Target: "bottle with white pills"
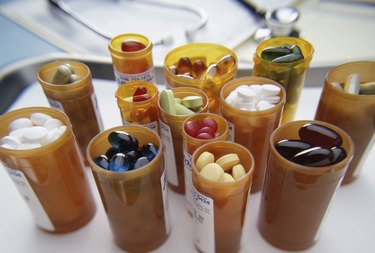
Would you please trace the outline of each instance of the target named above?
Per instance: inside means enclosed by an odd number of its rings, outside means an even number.
[[[227,83],[223,88],[221,92],[220,113],[228,122],[229,128],[229,137],[228,139],[244,146],[253,154],[255,161],[255,167],[254,178],[252,188],[252,192],[259,192],[262,188],[267,162],[267,158],[269,147],[268,141],[271,134],[280,124],[281,116],[285,102],[286,93],[283,87],[275,81],[266,78],[250,76],[252,77],[244,77],[235,79]]]
[[[27,199],[27,203],[34,217],[36,225],[43,230],[53,233],[65,233],[78,229],[90,221],[95,214],[96,208],[80,152],[72,131],[69,119],[65,114],[53,108],[41,107],[30,107],[11,111],[0,116],[0,160],[5,169],[16,186],[23,199]]]
[[[99,110],[97,97],[94,91],[90,69],[83,63],[72,61],[56,61],[47,64],[41,67],[38,72],[38,80],[41,85],[51,107],[59,110],[65,113],[69,118],[75,135],[82,154],[85,154],[87,146],[91,139],[103,129],[102,117]]]

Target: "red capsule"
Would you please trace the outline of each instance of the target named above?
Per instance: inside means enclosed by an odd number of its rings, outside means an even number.
[[[217,122],[213,119],[209,117],[205,117],[207,118],[202,119],[199,124],[202,127],[208,127],[212,128],[214,132],[216,132],[218,128],[218,126]]]
[[[186,132],[186,133],[192,137],[196,137],[197,136],[200,129],[199,125],[197,123],[192,121],[188,121],[188,123],[187,121],[184,128]]]
[[[147,90],[146,87],[142,86],[141,86],[137,87],[137,88],[133,95],[134,96],[147,94]]]
[[[198,131],[198,135],[201,133],[207,133],[211,135],[212,137],[216,135],[215,134],[216,130],[215,132],[212,128],[208,127],[203,127]]]
[[[180,74],[191,73],[192,65],[192,64],[189,58],[185,56],[180,58],[177,64],[177,74]]]
[[[213,139],[213,136],[208,133],[204,132],[201,133],[196,136],[197,139]]]
[[[151,99],[151,95],[150,95],[146,93],[146,94],[141,95],[133,96],[133,102],[140,102],[145,101],[149,99]]]
[[[299,135],[301,139],[301,140],[309,143],[315,146],[321,146],[319,147],[329,148],[329,149],[336,146],[341,146],[342,142],[342,139],[340,135],[334,131],[324,126],[316,124],[309,123],[301,127],[299,131]]]
[[[123,41],[121,45],[121,50],[124,52],[136,52],[145,49],[146,47],[145,45],[137,41],[132,41],[128,40],[130,41]]]

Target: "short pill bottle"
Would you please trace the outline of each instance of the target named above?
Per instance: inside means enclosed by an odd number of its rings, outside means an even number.
[[[44,146],[32,149],[24,150],[13,150],[0,147],[0,159],[2,163],[24,199],[26,199],[38,227],[43,230],[52,233],[64,233],[76,230],[88,223],[93,217],[96,211],[96,207],[86,173],[79,150],[72,131],[70,122],[67,116],[61,112],[55,109],[44,107],[29,107],[8,112],[0,117],[2,123],[0,126],[0,137],[8,135],[8,125],[13,121],[20,118],[29,118],[32,113],[43,113],[61,121],[67,127],[64,133],[56,140]]]
[[[192,154],[196,149],[204,144],[214,141],[226,141],[228,137],[228,126],[227,122],[224,118],[217,114],[209,113],[199,113],[186,118],[183,124],[182,135],[183,133],[183,143],[184,165],[185,193],[186,203],[186,207],[189,213],[192,214],[193,199],[191,191],[192,189]],[[214,120],[216,122],[218,127],[216,133],[218,136],[211,139],[200,139],[192,136],[187,133],[185,127],[188,122],[198,122],[206,118],[209,118]]]
[[[282,119],[282,124],[293,120],[298,106],[300,96],[305,82],[305,78],[309,68],[309,66],[313,56],[314,48],[312,44],[304,39],[291,37],[276,37],[264,41],[258,44],[253,58],[254,62],[252,75],[269,78],[281,84],[286,91],[286,101]],[[279,47],[285,44],[289,44],[290,46],[297,45],[301,50],[304,58],[300,60],[291,62],[281,63],[269,62],[261,57],[263,50],[269,47]]]
[[[162,109],[159,98],[158,106],[159,112],[160,135],[162,139],[164,150],[164,157],[168,183],[169,187],[174,191],[181,194],[185,193],[184,165],[183,142],[183,124],[186,118],[191,115],[172,115]],[[208,97],[204,92],[198,89],[190,87],[180,87],[171,89],[175,98],[183,98],[189,96],[200,96],[203,100],[203,106],[201,112],[202,113],[208,112]]]
[[[141,80],[154,83],[156,82],[155,77],[155,71],[153,63],[152,50],[153,46],[151,41],[143,35],[139,34],[130,33],[128,34],[121,34],[114,37],[110,40],[108,47],[109,51],[111,55],[113,65],[115,77],[119,86],[130,81],[136,81]],[[123,43],[128,43],[135,43],[141,46],[137,49],[129,51],[123,51],[122,48]]]
[[[194,152],[192,158],[193,201],[194,237],[194,242],[197,249],[201,252],[238,252],[240,248],[242,232],[247,208],[254,170],[254,160],[252,155],[247,149],[240,145],[232,142],[224,141],[215,141],[203,145]],[[238,155],[245,170],[246,174],[238,180],[233,182],[218,182],[210,180],[200,174],[196,166],[196,162],[199,156],[206,151],[212,153],[216,159],[230,153],[234,153]]]
[[[255,168],[252,188],[251,192],[257,192],[262,189],[267,163],[269,148],[268,140],[273,130],[279,126],[282,112],[284,107],[286,94],[284,89],[281,85],[274,81],[266,78],[252,76],[246,77],[237,78],[224,86],[221,92],[220,114],[228,121],[229,129],[229,135],[228,139],[244,146],[251,152],[255,160]],[[271,84],[280,88],[279,101],[275,106],[269,109],[258,111],[248,111],[239,109],[229,104],[226,100],[230,93],[234,91],[238,87],[242,85],[263,85],[265,84]]]
[[[90,70],[85,64],[74,61],[67,61],[57,61],[49,63],[41,67],[38,72],[38,80],[41,85],[51,107],[59,110],[65,113],[69,118],[72,125],[73,131],[81,151],[84,156],[89,141],[98,133],[103,130],[103,124],[101,115],[99,110],[97,98],[92,82],[92,78]],[[69,84],[60,85],[51,83],[58,67],[65,64],[70,64],[74,70],[79,79],[79,80]],[[85,163],[87,162],[85,158]]]
[[[167,185],[163,157],[163,149],[160,137],[153,130],[138,126],[119,126],[104,131],[93,138],[88,147],[87,151],[87,155],[100,196],[106,213],[115,243],[123,250],[131,252],[146,252],[157,248],[165,242],[170,232],[170,228],[167,201]],[[94,160],[96,156],[104,154],[111,145],[108,141],[108,135],[114,131],[124,131],[138,139],[139,146],[150,142],[159,147],[158,153],[154,159],[146,165],[135,170],[123,172],[115,172],[104,169],[95,164]]]
[[[270,149],[269,159],[264,186],[261,196],[260,209],[258,219],[258,227],[261,234],[268,242],[277,247],[285,250],[294,251],[304,250],[312,246],[318,240],[320,227],[324,221],[337,189],[341,183],[348,165],[353,156],[354,147],[351,138],[341,129],[331,124],[320,121],[305,120],[303,121],[295,121],[284,124],[275,130],[272,134],[269,141]],[[286,140],[300,140],[299,131],[305,124],[317,124],[334,131],[342,138],[342,143],[341,147],[346,151],[346,158],[336,164],[318,167],[307,166],[295,163],[283,157],[277,150],[275,146],[279,141]]]
[[[195,87],[205,92],[209,98],[209,111],[215,113],[219,112],[218,111],[220,100],[220,92],[223,85],[227,82],[235,78],[237,71],[238,62],[236,54],[232,50],[221,45],[210,43],[191,43],[176,48],[170,51],[166,56],[164,60],[164,65],[163,67],[167,85],[171,88],[178,87]],[[223,68],[221,68],[223,73],[219,73],[207,75],[206,78],[204,72],[200,77],[194,78],[190,78],[183,75],[178,75],[172,71],[178,64],[181,58],[185,57],[189,58],[192,64],[197,61],[203,62],[205,66],[205,71],[211,67],[217,65],[220,60],[229,56],[231,60],[225,63]]]
[[[352,182],[358,177],[366,159],[366,156],[374,146],[375,140],[375,126],[374,122],[375,114],[375,95],[350,94],[334,87],[331,83],[336,82],[343,86],[348,76],[355,73],[360,76],[361,83],[371,82],[375,82],[375,61],[361,61],[346,63],[335,67],[327,74],[314,119],[331,123],[339,127],[348,133],[351,137],[355,146],[355,151],[353,159],[348,168],[342,184],[347,184]]]
[[[152,83],[144,81],[132,81],[121,85],[116,91],[115,96],[117,100],[118,107],[120,111],[123,125],[130,125],[134,124],[143,126],[152,130],[157,133],[159,132],[158,101],[158,96],[159,94],[157,86]],[[138,87],[143,87],[147,89],[147,93],[152,97],[146,100],[137,102],[133,102],[133,96]]]

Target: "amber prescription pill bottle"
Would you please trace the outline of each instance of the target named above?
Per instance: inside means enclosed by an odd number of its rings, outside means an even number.
[[[38,148],[23,150],[13,150],[0,147],[0,159],[6,170],[12,179],[24,199],[28,199],[27,203],[35,218],[35,221],[38,227],[45,231],[53,233],[66,233],[77,229],[88,223],[93,217],[96,211],[96,207],[85,171],[80,152],[72,132],[70,121],[66,115],[55,109],[44,107],[28,107],[8,112],[0,116],[0,136],[3,137],[9,133],[8,125],[15,120],[21,118],[29,118],[32,113],[43,113],[61,121],[67,127],[64,133],[56,140]]]

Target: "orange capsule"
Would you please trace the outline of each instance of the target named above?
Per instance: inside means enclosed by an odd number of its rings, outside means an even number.
[[[227,73],[234,67],[236,62],[235,63],[235,58],[231,55],[226,55],[220,59],[217,63],[217,65],[220,69],[220,75],[223,75]]]
[[[189,72],[190,73],[192,68],[192,64],[189,58],[185,56],[180,58],[177,64],[177,74],[183,74],[187,72]]]
[[[204,72],[205,72],[207,68],[204,62],[203,61],[198,59],[198,60],[195,61],[192,66],[192,75],[195,79],[199,79]]]
[[[219,66],[216,64],[213,64],[209,65],[204,74],[204,75],[203,79],[206,80],[210,79],[212,80],[220,77],[221,70]]]

